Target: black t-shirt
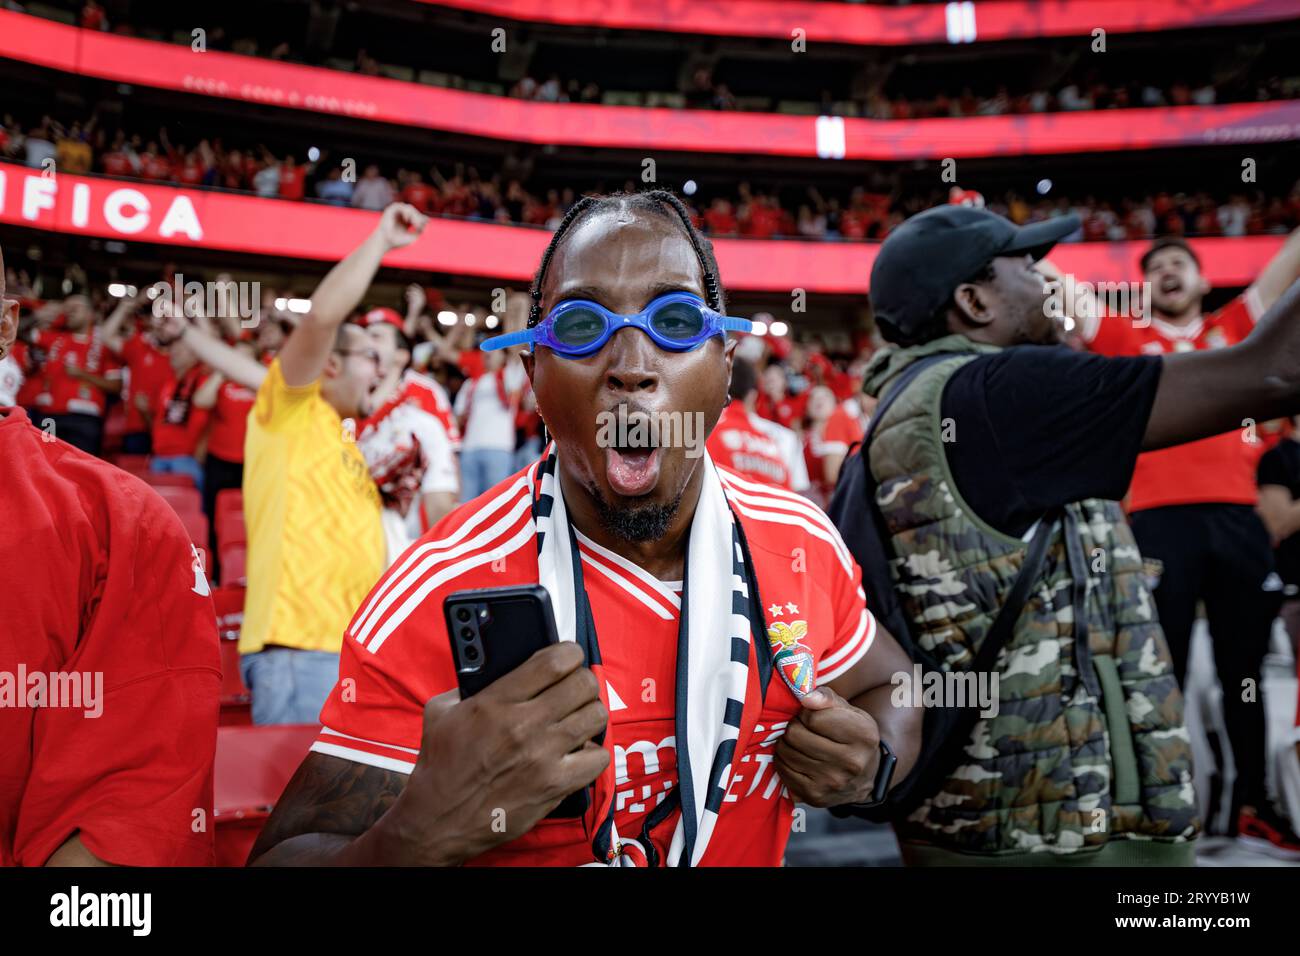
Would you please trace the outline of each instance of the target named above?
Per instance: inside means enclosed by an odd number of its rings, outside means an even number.
[[[1293,499],[1300,498],[1300,441],[1284,440],[1260,458],[1256,479],[1259,485],[1279,485],[1288,489]],[[1300,533],[1295,533],[1280,542],[1276,550],[1277,569],[1286,584],[1300,585]]]
[[[941,415],[947,425],[944,448],[959,493],[982,520],[1005,533],[1019,537],[1048,509],[1089,497],[1119,500],[1127,491],[1151,411],[1162,365],[1158,356],[1109,358],[1060,347],[1020,346],[976,358],[951,375],[941,398]]]

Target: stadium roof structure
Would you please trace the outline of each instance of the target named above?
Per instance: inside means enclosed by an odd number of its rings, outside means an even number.
[[[901,7],[802,0],[663,0],[654,3],[633,0],[419,0],[427,4],[520,21],[621,30],[658,31],[716,36],[791,39],[799,29],[807,42],[875,46],[912,45],[1091,35],[1097,28],[1116,33],[1162,32],[1186,28],[1210,28],[1295,19],[1296,5],[1285,0],[1148,0],[1140,3],[1127,0],[990,0],[986,2],[934,2]]]

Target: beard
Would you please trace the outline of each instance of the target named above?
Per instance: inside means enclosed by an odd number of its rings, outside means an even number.
[[[631,543],[641,543],[659,540],[666,534],[679,509],[685,488],[668,503],[655,503],[619,508],[609,502],[598,487],[592,484],[586,488],[595,503],[600,524],[609,533]]]

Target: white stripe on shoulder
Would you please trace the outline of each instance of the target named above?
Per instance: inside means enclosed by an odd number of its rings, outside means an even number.
[[[508,491],[478,511],[447,538],[428,542],[412,550],[399,565],[390,571],[384,584],[375,590],[365,608],[350,631],[354,638],[363,642],[387,608],[431,568],[439,563],[455,559],[474,549],[488,547],[512,528],[521,513],[531,508],[531,495],[525,489],[526,476],[522,476]],[[501,518],[488,528],[467,541],[463,539],[491,515],[496,514],[512,495],[515,499]]]
[[[373,610],[375,605],[399,579],[411,567],[426,553],[455,545],[522,489],[530,484],[528,475],[517,480],[504,492],[481,507],[448,537],[429,542],[410,552],[399,565],[390,570],[383,585],[375,590],[356,622],[357,627],[363,626]]]
[[[634,563],[597,543],[574,528],[575,535],[580,544],[596,555],[624,570],[665,600],[680,608],[680,603],[666,583],[661,581]]]
[[[461,574],[510,554],[527,544],[535,540],[535,532],[531,520],[523,522],[513,537],[489,551],[483,551],[442,569],[425,580],[406,600],[402,605],[383,619],[383,623],[365,646],[373,653],[377,652],[384,642],[392,633],[423,601],[432,591]]]
[[[755,482],[718,470],[728,495],[746,492],[761,497],[779,500],[783,506],[807,516],[833,535],[835,541],[846,557],[848,553],[836,528],[827,515],[806,497],[787,489]]]
[[[766,510],[760,506],[782,507],[779,504],[740,493],[733,493],[729,495],[738,512],[760,521],[802,528],[815,537],[828,543],[845,572],[852,575],[853,569],[852,559],[835,531],[814,523],[802,515],[786,511],[776,511]]]

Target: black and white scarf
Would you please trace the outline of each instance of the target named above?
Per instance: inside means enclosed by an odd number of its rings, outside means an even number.
[[[706,851],[729,784],[746,701],[751,658],[757,662],[760,687],[765,691],[772,668],[756,579],[742,529],[729,504],[715,465],[706,454],[700,464],[704,479],[689,535],[680,614],[675,689],[675,716],[678,786],[672,796],[650,812],[639,840],[621,840],[614,824],[613,762],[597,785],[596,808],[609,807],[597,822],[592,847],[596,862],[611,865],[638,865],[625,844],[639,845],[651,866],[659,862],[648,833],[680,803],[682,811],[669,847],[667,865],[697,865]],[[533,508],[538,554],[539,582],[550,594],[560,639],[580,643],[590,666],[599,667],[601,660],[575,536],[558,487],[556,452],[553,445],[539,466],[541,479]],[[761,709],[761,700],[747,703]]]

